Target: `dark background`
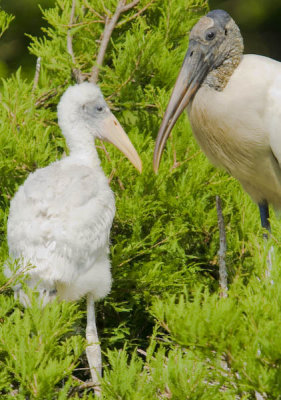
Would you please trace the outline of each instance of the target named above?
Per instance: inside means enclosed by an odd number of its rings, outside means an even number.
[[[230,13],[240,27],[244,39],[245,47],[245,53],[252,53],[261,54],[281,61],[281,0],[209,0],[210,9],[215,9],[220,8],[225,10]],[[28,47],[30,40],[25,34],[30,34],[38,36],[43,34],[41,28],[45,23],[41,15],[39,4],[44,8],[53,6],[56,0],[2,0],[1,3],[3,9],[16,17],[9,29],[0,40],[0,77],[4,77],[17,70],[21,65],[24,76],[29,77],[33,75],[36,61],[34,57],[29,54]]]
[[[281,0],[209,0],[210,9],[215,9],[219,8],[229,12],[239,26],[244,39],[245,53],[261,54],[281,61]]]

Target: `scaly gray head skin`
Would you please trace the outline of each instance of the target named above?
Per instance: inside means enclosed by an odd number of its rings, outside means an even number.
[[[164,147],[171,131],[178,118],[195,95],[201,85],[207,85],[217,90],[223,90],[232,74],[234,70],[238,65],[242,57],[243,51],[243,40],[238,27],[228,13],[222,10],[213,10],[199,20],[192,30],[189,37],[189,47],[175,85],[167,108],[157,136],[154,154],[154,171],[158,171],[159,166]]]

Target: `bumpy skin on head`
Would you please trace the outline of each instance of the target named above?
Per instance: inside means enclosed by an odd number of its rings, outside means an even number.
[[[154,154],[154,168],[157,172],[165,143],[172,129],[178,118],[193,98],[201,85],[205,85],[213,88],[218,91],[222,91],[226,85],[236,67],[238,66],[242,58],[243,50],[243,41],[239,29],[229,14],[221,10],[215,10],[200,19],[190,32],[189,41],[189,47],[175,85],[173,92],[158,133]]]

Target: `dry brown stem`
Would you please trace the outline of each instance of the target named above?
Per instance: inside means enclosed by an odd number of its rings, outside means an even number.
[[[72,36],[70,28],[67,31],[67,50],[71,57],[73,65],[74,64],[76,63],[76,61],[73,49],[72,41],[73,37]],[[84,81],[84,76],[80,70],[76,68],[73,67],[72,70],[73,77],[74,77],[77,83],[80,83]],[[72,0],[72,5],[69,23],[69,27],[73,26],[73,23],[75,14],[76,0]]]
[[[111,18],[107,15],[105,19],[105,26],[101,41],[100,47],[98,53],[96,63],[92,69],[91,75],[89,79],[90,82],[97,83],[100,70],[103,63],[107,48],[114,29],[121,14],[133,8],[138,4],[140,0],[135,0],[128,4],[126,4],[126,0],[120,0],[117,5],[115,12]]]
[[[130,17],[124,20],[125,21],[121,21],[115,26],[119,27],[128,22],[138,17],[139,16],[151,6],[155,0],[151,0],[148,4],[136,13],[134,14]]]

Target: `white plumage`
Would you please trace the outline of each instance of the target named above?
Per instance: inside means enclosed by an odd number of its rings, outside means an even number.
[[[240,181],[244,188],[256,203],[261,203],[265,201],[272,204],[277,208],[281,208],[281,137],[280,133],[281,119],[281,63],[268,58],[256,55],[244,55],[239,64],[235,69],[225,88],[221,91],[216,91],[206,85],[199,88],[194,99],[187,109],[194,134],[201,147],[213,164],[224,168],[232,175]]]
[[[110,266],[108,258],[108,240],[111,226],[115,211],[114,196],[100,167],[93,168],[76,163],[68,163],[70,159],[66,158],[53,164],[30,175],[23,185],[19,189],[11,204],[8,226],[8,242],[10,254],[13,258],[21,258],[21,264],[24,268],[30,264],[37,267],[29,270],[29,285],[33,287],[39,283],[43,290],[52,290],[56,288],[58,296],[65,300],[76,300],[90,292],[94,294],[95,300],[104,296],[110,291]]]
[[[222,10],[213,10],[199,20],[190,33],[188,50],[174,88],[157,137],[154,155],[154,167],[157,172],[165,143],[175,123],[182,112],[187,109],[193,132],[199,144],[212,163],[223,168],[240,181],[245,190],[259,206],[262,226],[270,231],[268,204],[270,203],[276,208],[281,208],[281,137],[280,133],[281,119],[281,63],[268,58],[256,55],[243,55],[243,40],[238,27],[228,13]]]
[[[27,284],[36,289],[45,303],[55,296],[65,300],[75,300],[88,294],[88,311],[92,313],[89,323],[96,332],[94,317],[93,301],[102,298],[110,291],[111,281],[109,254],[109,235],[115,212],[115,200],[107,180],[100,166],[100,162],[94,143],[96,137],[110,141],[122,150],[140,171],[141,162],[134,148],[119,123],[108,108],[98,87],[87,82],[68,88],[62,97],[58,106],[58,121],[70,151],[69,156],[46,167],[31,173],[15,195],[11,203],[8,224],[8,242],[10,257],[18,260],[22,270],[28,269]],[[15,293],[26,306],[30,300],[20,287],[15,287]],[[89,360],[90,365],[101,372],[100,360]],[[92,370],[93,380],[97,381],[96,372]],[[11,274],[7,267],[6,274]],[[35,268],[28,268],[31,264]]]

